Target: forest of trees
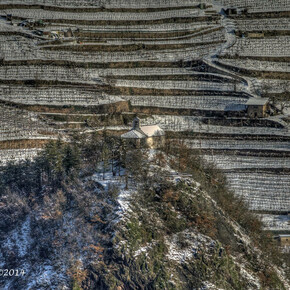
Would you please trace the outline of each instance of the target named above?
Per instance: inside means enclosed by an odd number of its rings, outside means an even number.
[[[45,187],[45,190],[55,191],[62,186],[62,183],[77,179],[92,174],[96,171],[97,166],[101,166],[104,177],[106,171],[111,170],[113,175],[120,175],[121,167],[126,167],[137,170],[136,166],[139,165],[138,158],[139,154],[132,154],[133,152],[128,144],[123,143],[119,137],[108,135],[105,130],[102,134],[95,133],[90,136],[85,138],[81,135],[74,135],[71,142],[65,142],[61,140],[51,141],[44,148],[33,161],[27,160],[16,164],[12,162],[1,168],[0,173],[0,191],[3,195],[8,190],[15,190],[19,193],[27,194],[31,192],[36,193],[40,193]]]

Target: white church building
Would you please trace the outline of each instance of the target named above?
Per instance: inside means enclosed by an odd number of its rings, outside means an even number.
[[[137,147],[143,146],[147,146],[150,148],[158,148],[163,146],[165,142],[165,134],[164,130],[159,127],[158,125],[140,126],[140,120],[137,116],[133,121],[133,125],[131,130],[126,133],[121,135],[121,138],[127,142],[131,143]]]

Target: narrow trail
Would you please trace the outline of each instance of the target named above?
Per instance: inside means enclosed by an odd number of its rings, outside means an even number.
[[[226,15],[221,15],[222,19],[221,20],[221,25],[224,27],[226,42],[218,46],[211,54],[204,57],[203,59],[204,63],[210,66],[231,76],[235,79],[243,79],[244,89],[241,90],[248,94],[252,97],[257,98],[261,98],[261,87],[259,83],[256,79],[243,76],[230,70],[223,67],[216,63],[216,61],[221,54],[226,50],[234,46],[237,40],[235,35],[236,25],[233,19],[229,19]],[[214,1],[213,8],[217,13],[221,13],[222,8],[225,8]]]

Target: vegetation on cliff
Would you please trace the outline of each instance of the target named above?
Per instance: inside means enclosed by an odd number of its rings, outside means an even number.
[[[0,208],[1,252],[6,267],[25,268],[27,275],[21,279],[13,277],[1,282],[1,287],[10,283],[14,289],[24,289],[29,285],[34,289],[43,289],[49,287],[69,286],[73,289],[281,289],[287,289],[288,285],[281,269],[276,266],[282,261],[270,234],[262,230],[262,224],[247,208],[245,204],[228,190],[225,178],[213,165],[207,163],[180,143],[168,143],[163,150],[132,149],[123,145],[119,139],[105,134],[96,134],[86,139],[78,135],[70,145],[59,141],[49,143],[45,149],[35,161],[9,165],[1,170],[1,204]],[[36,278],[40,273],[49,269],[48,278]]]

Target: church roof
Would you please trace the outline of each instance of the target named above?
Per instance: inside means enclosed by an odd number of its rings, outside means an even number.
[[[246,105],[264,105],[268,103],[269,102],[269,98],[251,98],[247,101]]]
[[[153,125],[149,126],[142,126],[141,129],[147,137],[162,136],[165,134],[163,130],[157,125]]]
[[[121,138],[130,139],[137,139],[146,138],[146,136],[140,132],[136,130],[131,130],[121,135]]]
[[[165,134],[163,130],[157,125],[152,125],[150,126],[143,126],[139,129],[141,130],[135,130],[133,129],[121,135],[121,138],[130,139],[139,139],[149,137],[163,136]]]

